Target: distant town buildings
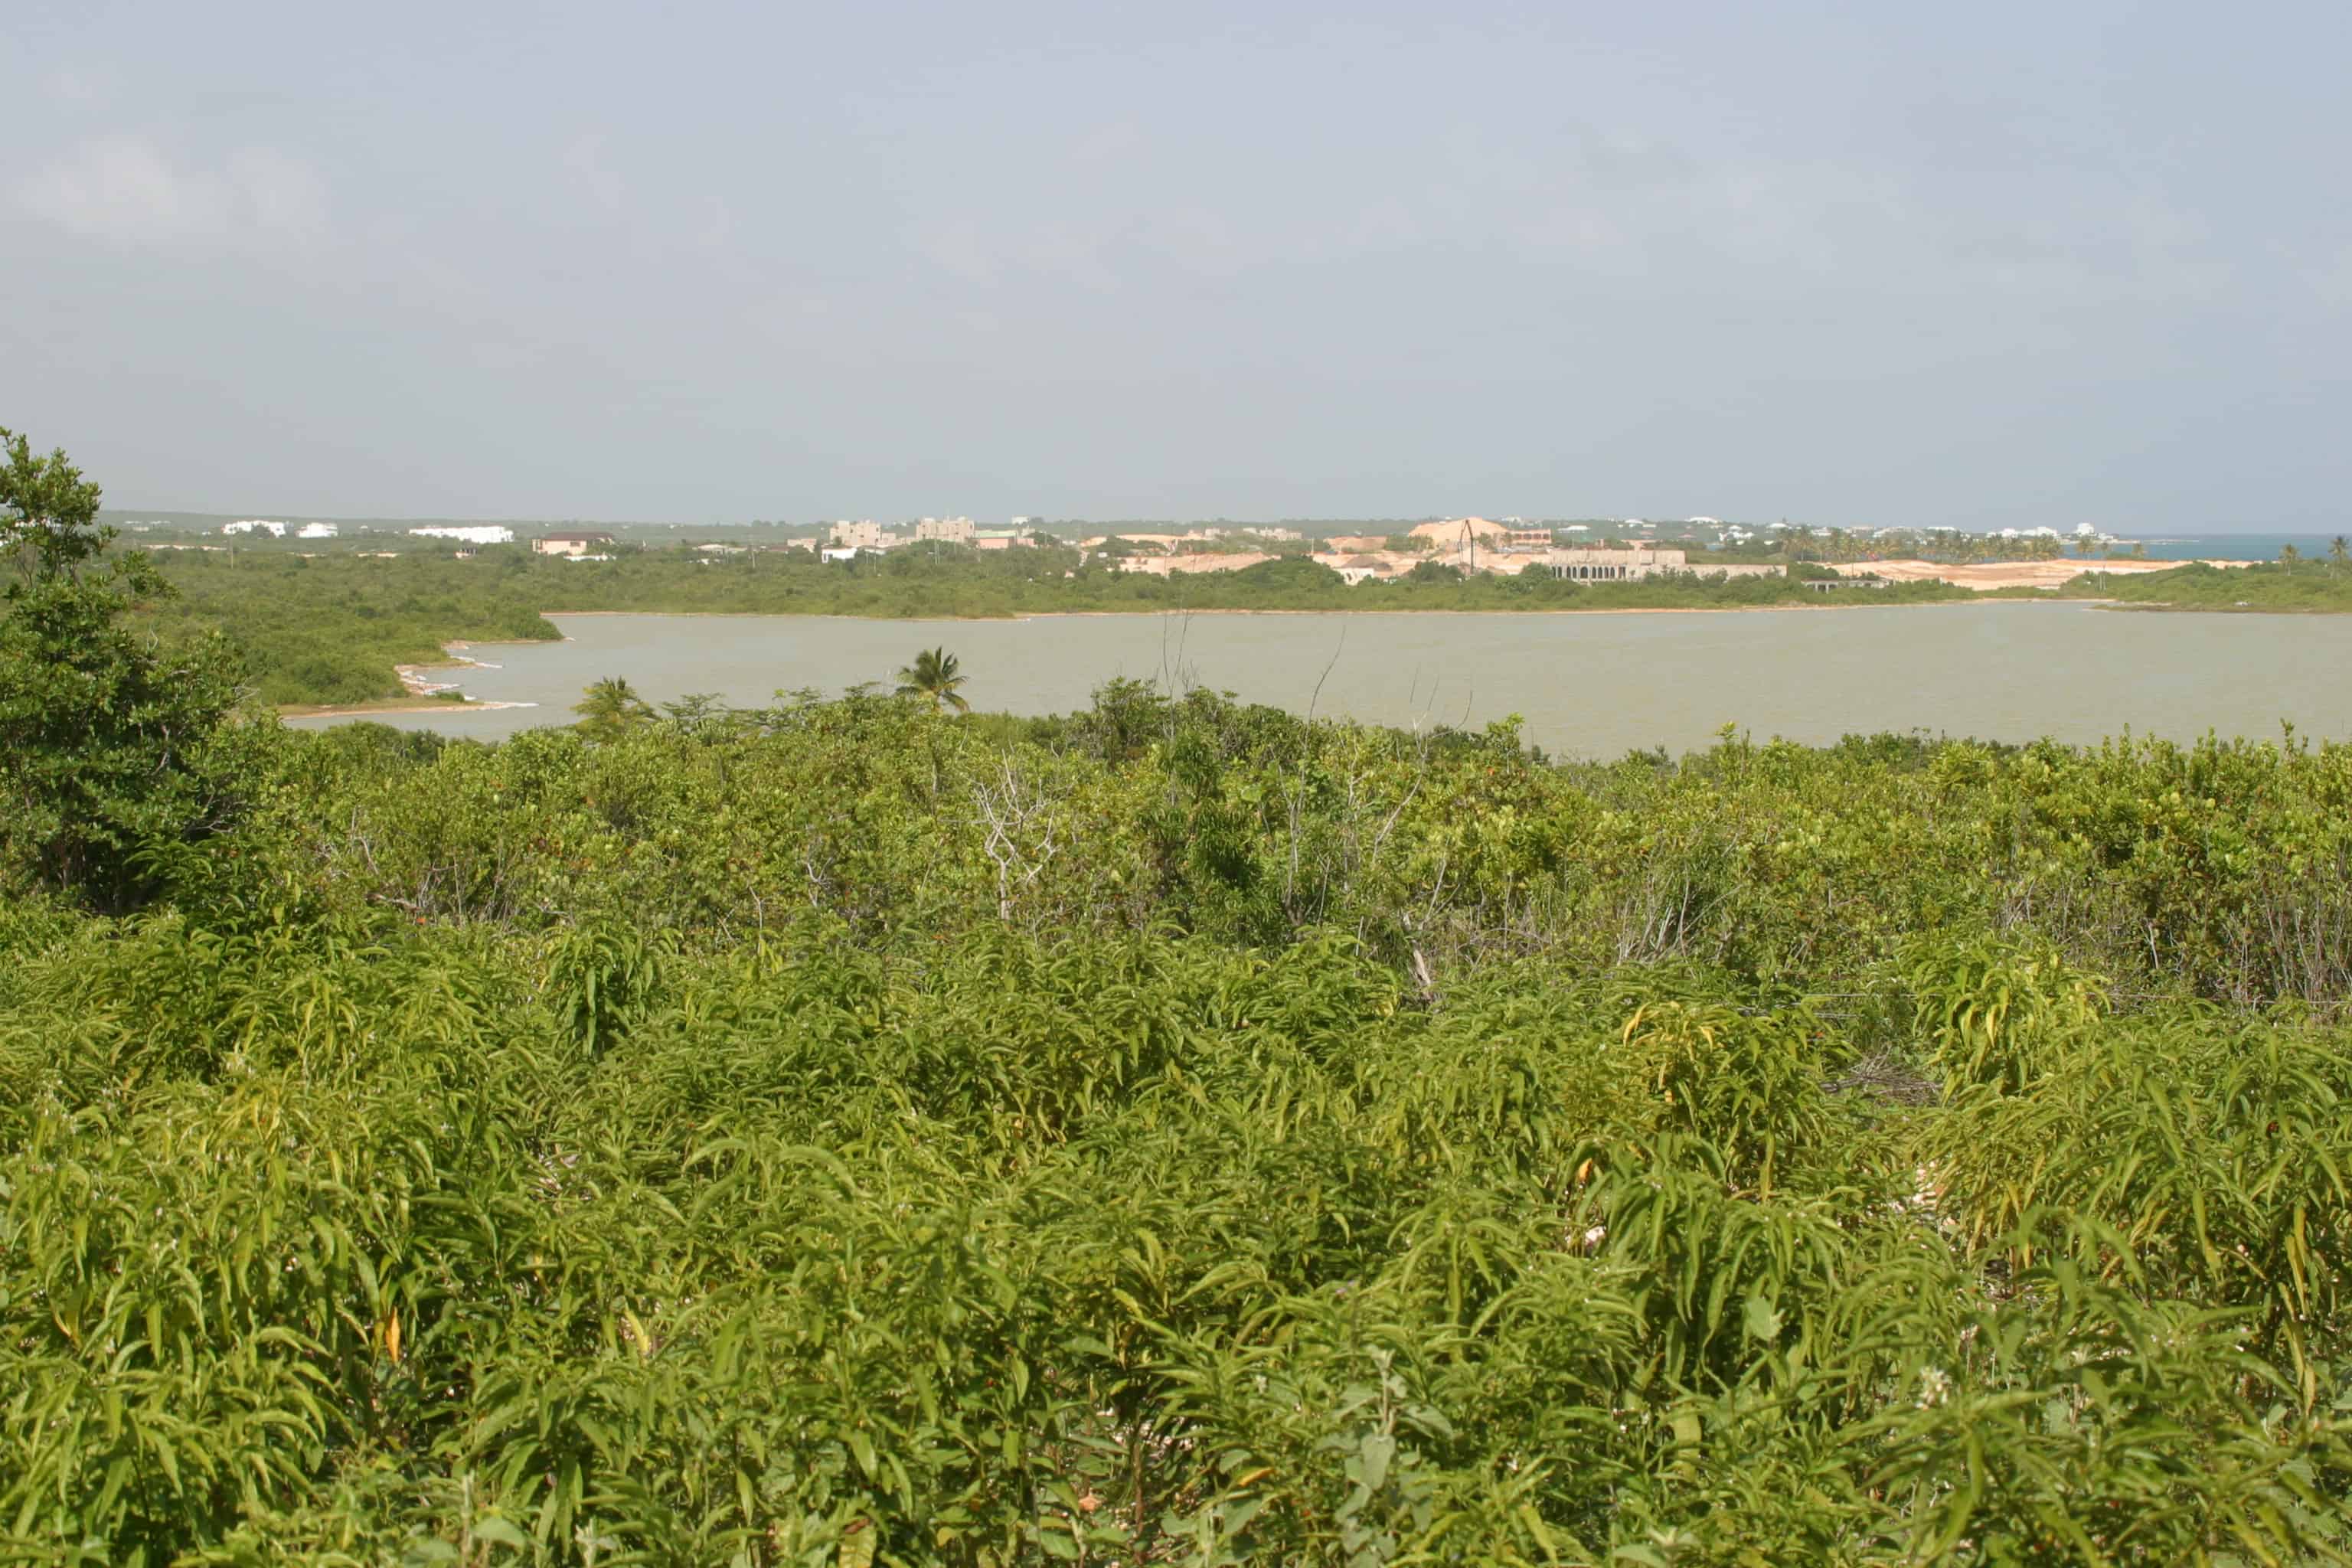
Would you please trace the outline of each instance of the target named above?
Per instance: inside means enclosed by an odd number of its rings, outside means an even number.
[[[312,521],[304,524],[298,530],[296,537],[301,540],[320,540],[336,538],[339,534],[339,525],[330,522]]]
[[[1033,546],[1035,542],[1024,528],[982,529],[969,516],[948,517],[926,517],[917,520],[906,533],[887,530],[872,520],[838,520],[828,524],[819,553],[825,561],[848,561],[862,553],[878,553],[914,543],[939,542],[960,544],[984,551]],[[790,546],[807,548],[812,541],[791,541]]]
[[[463,525],[459,526],[426,526],[411,528],[405,531],[411,536],[449,540],[471,545],[501,544],[513,542],[515,537],[512,529],[500,525]]]
[[[236,521],[223,524],[220,531],[224,535],[234,536],[263,532],[274,538],[283,538],[288,526],[282,521],[253,519]]]
[[[1391,550],[1384,537],[1367,535],[1330,537],[1319,542],[1315,559],[1351,584],[1394,580],[1428,563],[1467,574],[1515,576],[1529,571],[1542,571],[1576,582],[1633,582],[1670,575],[1723,578],[1780,575],[1785,570],[1780,564],[1719,562],[1703,553],[1695,558],[1684,548],[1646,542],[1599,544],[1578,537],[1591,534],[1588,524],[1538,525],[1516,518],[1498,521],[1460,516],[1415,525],[1405,532],[1414,548]]]
[[[1352,584],[1395,580],[1429,563],[1469,574],[1511,576],[1538,571],[1580,583],[1621,583],[1678,575],[1719,579],[1785,574],[1781,564],[1693,560],[1683,548],[1651,545],[1556,544],[1552,530],[1473,518],[1458,518],[1416,525],[1408,535],[1423,542],[1417,550],[1389,550],[1383,538],[1361,535],[1329,539],[1312,559]],[[1133,553],[1108,556],[1103,563],[1115,570],[1156,575],[1242,570],[1279,557],[1268,552],[1200,548],[1197,536],[1124,534],[1082,541],[1088,552],[1101,550],[1114,538],[1133,548]]]
[[[530,542],[531,552],[538,554],[581,558],[614,544],[614,536],[609,532],[592,531],[551,533],[534,538]]]

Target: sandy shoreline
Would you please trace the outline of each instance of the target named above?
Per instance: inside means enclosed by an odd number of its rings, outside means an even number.
[[[469,700],[455,701],[436,700],[415,702],[393,701],[349,706],[279,705],[277,710],[282,719],[303,719],[366,717],[382,714],[403,714],[430,712],[465,713],[539,707],[539,703],[523,701],[479,701]]]
[[[464,697],[457,681],[436,681],[427,678],[427,672],[499,668],[467,656],[462,650],[483,644],[459,640],[444,645],[448,658],[430,664],[395,664],[394,672],[410,700],[382,700],[358,704],[331,705],[279,704],[277,710],[281,719],[338,718],[444,711],[483,711],[540,706],[532,702],[503,701],[476,701]],[[438,692],[459,692],[456,700],[440,699]],[[515,644],[546,639],[510,639]]]
[[[1475,609],[1190,607],[1021,612],[1006,616],[867,616],[770,611],[683,611],[663,610],[541,611],[551,621],[579,617],[630,616],[688,618],[782,618],[850,621],[867,624],[894,622],[982,624],[1065,618],[1129,618],[1157,616],[1322,616],[1440,617],[1448,616],[1500,618],[1558,616],[1614,616],[1811,613],[1825,609],[1931,609],[1968,605],[1976,601],[1954,599],[1931,603],[1883,604],[1862,598],[1840,598],[1828,603],[1747,605],[1714,605]],[[2088,599],[2053,600],[2052,603],[2091,604],[2106,602]]]

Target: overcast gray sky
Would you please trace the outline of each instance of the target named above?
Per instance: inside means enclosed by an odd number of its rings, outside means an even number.
[[[2352,163],[2352,7],[2314,5],[148,5],[15,0],[0,47],[0,423],[68,447],[121,506],[246,511],[710,520],[956,512],[1106,517],[1708,514],[1856,522],[2336,529],[2351,510]]]

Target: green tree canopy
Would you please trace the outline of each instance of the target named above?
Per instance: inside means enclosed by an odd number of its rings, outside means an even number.
[[[576,728],[594,738],[608,739],[655,721],[656,711],[625,678],[604,678],[589,686],[572,710],[581,717]]]
[[[0,858],[49,887],[110,910],[135,906],[157,890],[173,858],[225,827],[236,815],[236,790],[212,745],[238,700],[236,661],[216,633],[170,648],[122,624],[127,612],[170,591],[143,552],[108,555],[117,531],[95,521],[100,492],[60,450],[37,457],[26,437],[0,428],[0,552],[13,566],[0,632]]]
[[[940,647],[919,651],[911,663],[898,672],[898,695],[929,696],[936,707],[969,710],[969,702],[959,691],[966,679],[961,672],[958,658]]]

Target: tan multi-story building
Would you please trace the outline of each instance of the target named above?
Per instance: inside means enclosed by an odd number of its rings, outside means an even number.
[[[1260,552],[1192,552],[1156,556],[1129,556],[1110,562],[1119,571],[1167,577],[1173,574],[1237,571],[1278,558],[1272,554]]]
[[[969,545],[973,542],[976,532],[976,524],[968,516],[941,519],[926,517],[918,521],[914,530],[914,537],[918,542],[935,541]]]
[[[614,536],[608,532],[593,531],[552,533],[534,538],[530,545],[534,553],[579,557],[607,549],[614,543]]]
[[[879,524],[870,520],[858,521],[842,520],[834,522],[830,528],[828,537],[830,544],[837,547],[878,550],[886,549],[889,542]]]

